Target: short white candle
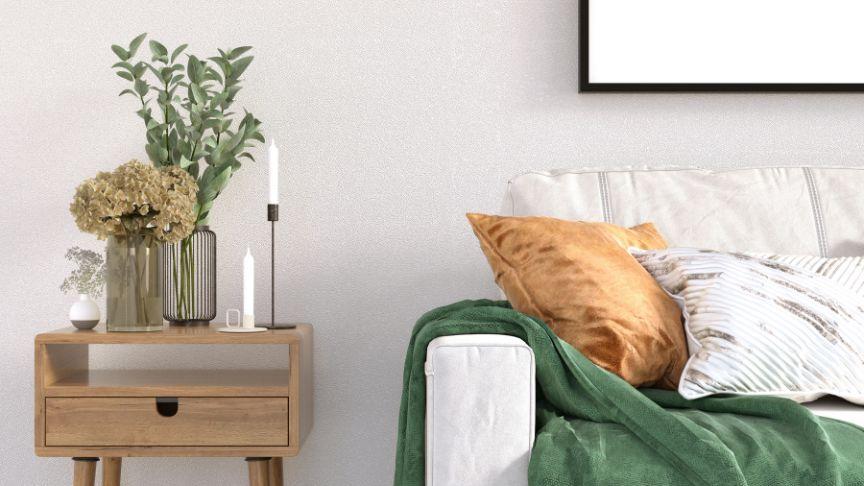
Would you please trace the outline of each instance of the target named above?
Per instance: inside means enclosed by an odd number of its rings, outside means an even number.
[[[247,246],[247,252],[243,260],[243,327],[254,327],[255,323],[254,312],[254,259],[249,248]]]
[[[271,144],[268,148],[269,176],[269,203],[274,205],[278,204],[279,195],[278,184],[279,158],[279,151],[275,144],[275,140],[271,140]]]

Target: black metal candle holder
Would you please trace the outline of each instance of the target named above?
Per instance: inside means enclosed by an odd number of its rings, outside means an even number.
[[[271,329],[282,328],[290,328],[297,327],[294,325],[277,325],[275,319],[275,224],[279,217],[279,208],[278,204],[268,204],[267,209],[267,218],[271,225],[271,310],[271,317],[269,325],[259,325],[256,327],[262,327]]]

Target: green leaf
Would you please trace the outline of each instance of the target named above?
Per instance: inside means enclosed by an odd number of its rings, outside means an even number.
[[[159,70],[153,65],[148,63],[146,66],[154,75],[157,79],[158,79],[164,84],[165,82]]]
[[[184,156],[181,156],[179,165],[182,169],[186,169],[188,167],[193,164],[193,162]]]
[[[230,61],[237,58],[244,53],[252,49],[252,46],[242,46],[229,50],[227,56]]]
[[[197,180],[199,172],[199,165],[198,163],[194,163],[185,170]]]
[[[208,118],[202,122],[202,126],[204,129],[211,128],[215,128],[219,126],[221,122],[222,121],[217,118]]]
[[[164,124],[160,124],[157,120],[153,119],[152,119],[146,124],[146,128],[149,130],[153,130],[155,129],[159,131],[164,131],[166,127],[166,125]]]
[[[120,92],[118,96],[122,96],[126,94],[129,94],[135,96],[137,99],[138,95],[131,89],[124,89],[124,90]]]
[[[226,101],[227,105],[225,106],[231,105],[229,104],[233,103],[234,99],[237,94],[241,89],[241,87],[237,85],[232,85],[234,86],[227,87],[226,90],[228,94]]]
[[[146,70],[146,66],[148,66],[143,62],[139,62],[133,67],[133,71],[132,73],[135,78],[139,78],[143,75]]]
[[[196,145],[194,152],[191,154],[191,158],[196,161],[202,157],[207,155],[208,151],[207,151],[206,147],[203,146],[199,144],[200,145]],[[196,166],[197,166],[197,162],[196,162]],[[197,169],[196,167],[196,171],[197,173]]]
[[[228,93],[224,91],[223,91],[214,95],[211,100],[211,106],[221,106],[225,101],[227,99]]]
[[[188,44],[183,44],[179,46],[171,53],[170,60],[171,63],[174,63],[177,58],[188,46]]]
[[[192,83],[197,83],[201,81],[201,77],[203,73],[201,73],[201,62],[198,58],[193,55],[190,55],[187,64],[187,76]]]
[[[126,61],[131,57],[130,53],[121,47],[117,45],[113,45],[112,44],[111,49],[118,57],[122,61]]]
[[[230,63],[226,60],[222,58],[216,57],[212,57],[208,59],[212,61],[218,65],[222,72],[222,73],[226,79],[230,77],[232,68]]]
[[[255,57],[252,56],[248,56],[239,59],[232,63],[232,73],[230,77],[234,81],[238,80],[243,73],[248,67]]]
[[[214,69],[210,67],[208,67],[205,74],[205,79],[212,80],[218,82],[219,84],[223,84],[223,79],[221,75]]]
[[[120,61],[111,66],[113,67],[111,68],[123,68],[129,71],[130,73],[133,72],[134,68],[131,64],[125,61]]]
[[[156,147],[161,147],[164,141],[163,138],[164,131],[156,129],[147,131],[146,136],[148,142],[155,144]]]
[[[152,161],[157,167],[163,165],[167,162],[168,156],[167,150],[163,146],[157,142],[153,142],[145,146],[145,150]]]
[[[159,59],[168,55],[168,52],[166,47],[157,41],[153,40],[149,40],[149,45],[152,55],[153,55],[152,60],[155,61]]]
[[[226,186],[232,174],[232,170],[230,166],[226,166],[225,168],[220,171],[218,176],[215,178],[211,184],[211,188],[215,190],[215,194],[213,197],[214,200],[222,191]]]
[[[142,33],[131,41],[129,48],[130,57],[134,56],[138,49],[141,43],[147,35],[146,33]]]
[[[193,95],[193,102],[199,104],[203,104],[207,98],[203,91],[197,83],[192,83],[189,87]]]
[[[170,104],[165,104],[165,114],[169,123],[175,123],[179,121],[182,121],[180,116],[174,106]]]
[[[140,78],[135,80],[135,86],[134,86],[136,93],[143,97],[147,93],[149,86],[147,82]]]
[[[116,71],[117,76],[118,76],[129,81],[134,81],[135,79],[131,74],[125,71]]]
[[[158,167],[160,163],[158,156],[158,150],[156,145],[152,143],[145,145],[145,150],[149,158],[154,165]]]
[[[233,151],[240,143],[244,139],[245,135],[243,131],[239,131],[229,138],[225,146],[225,151]]]
[[[159,71],[160,73],[160,78],[163,82],[164,84],[168,84],[173,74],[173,69],[170,67],[164,67]]]
[[[196,203],[197,210],[198,216],[197,222],[200,223],[206,221],[209,215],[210,210],[213,204],[212,200],[202,204]]]
[[[173,148],[171,156],[168,159],[172,161],[175,160],[179,157],[179,153],[175,153],[178,146],[178,133],[174,130],[170,130],[168,136],[168,146]]]
[[[198,189],[197,200],[199,204],[203,205],[208,202],[212,202],[216,196],[216,191],[212,188],[213,180],[215,179],[216,173],[214,166],[208,166],[199,180],[198,183],[199,191]]]
[[[136,110],[136,114],[143,119],[144,119],[145,123],[150,122],[148,121],[152,118],[151,109],[148,109],[150,108],[144,109],[143,108],[137,111]]]
[[[209,155],[207,162],[213,166],[221,164],[224,152],[224,143],[220,142],[212,149]]]

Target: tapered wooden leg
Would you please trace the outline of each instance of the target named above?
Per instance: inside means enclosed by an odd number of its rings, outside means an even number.
[[[121,480],[121,473],[122,459],[118,457],[102,457],[103,467],[103,486],[120,486]]]
[[[249,476],[249,486],[269,486],[269,458],[267,457],[260,458],[260,457],[251,458],[246,458],[248,466]]]
[[[283,473],[283,461],[282,457],[274,457],[269,460],[269,486],[284,486]]]
[[[98,458],[85,458],[73,457],[74,467],[73,486],[95,486],[96,463],[98,462]]]

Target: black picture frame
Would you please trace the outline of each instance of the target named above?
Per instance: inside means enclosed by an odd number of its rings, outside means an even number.
[[[578,84],[580,92],[788,92],[845,92],[849,93],[858,92],[864,92],[864,82],[860,83],[599,83],[590,81],[589,62],[589,34],[590,30],[589,19],[590,0],[579,0],[579,80]]]

